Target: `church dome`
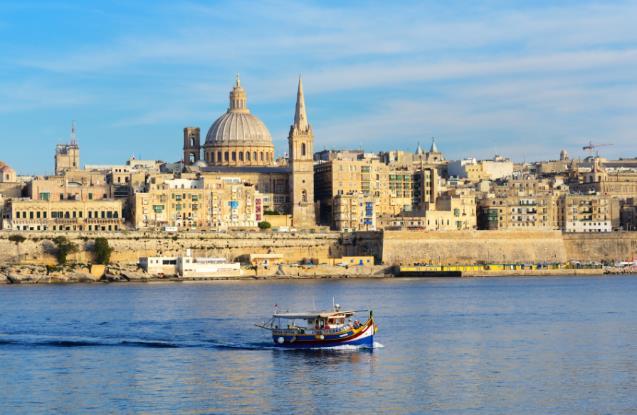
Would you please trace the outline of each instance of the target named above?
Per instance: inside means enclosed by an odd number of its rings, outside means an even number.
[[[219,165],[228,166],[263,166],[272,165],[274,161],[274,148],[271,135],[263,122],[257,117],[251,114],[247,106],[247,94],[240,84],[240,80],[237,75],[236,83],[230,94],[230,104],[228,110],[212,124],[207,134],[204,146],[204,159],[211,166]]]
[[[264,123],[257,117],[249,113],[241,113],[228,111],[214,122],[207,134],[205,145],[229,145],[236,144],[243,145],[247,144],[268,145],[272,145],[272,139],[270,134]]]

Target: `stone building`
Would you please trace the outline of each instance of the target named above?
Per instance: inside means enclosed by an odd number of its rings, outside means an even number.
[[[110,194],[115,198],[128,198],[135,193],[144,189],[147,175],[160,173],[162,162],[154,160],[141,160],[131,157],[122,165],[86,165],[84,170],[93,174],[99,174],[104,175],[106,183],[111,187]],[[72,177],[75,174],[67,173],[66,176]]]
[[[377,199],[380,206],[387,208],[389,204],[389,169],[387,165],[376,159],[351,160],[335,158],[330,161],[316,164],[314,170],[315,197],[319,205],[321,225],[334,226],[334,212],[333,205],[335,197],[343,195],[360,195]]]
[[[302,82],[299,78],[294,119],[289,131],[288,142],[288,161],[284,164],[276,160],[271,136],[264,123],[250,112],[247,103],[247,95],[238,77],[230,94],[228,111],[211,124],[204,145],[199,144],[197,127],[188,127],[184,129],[184,160],[186,172],[198,173],[204,178],[237,179],[254,187],[255,192],[259,192],[264,211],[291,215],[293,228],[310,228],[316,226],[314,194],[313,153],[314,140],[313,131],[307,116]]]
[[[599,195],[581,195],[570,194],[562,196],[560,200],[562,215],[561,229],[566,232],[609,232],[620,227],[620,206],[618,200],[607,196]]]
[[[620,224],[623,229],[629,231],[637,231],[637,199],[633,198],[630,198],[623,203],[620,209]]]
[[[622,200],[637,197],[637,164],[633,167],[620,167],[619,163],[603,162],[605,161],[598,157],[592,160],[592,166],[589,171],[584,170],[579,173],[579,181],[573,186],[573,190],[577,193],[595,193],[615,197]],[[606,167],[607,165],[615,167],[612,168]]]
[[[132,220],[133,224],[137,229],[167,227],[173,227],[187,229],[221,229],[256,228],[263,214],[261,198],[254,185],[237,178],[207,176],[195,176],[176,178],[166,175],[155,175],[150,177],[145,191],[136,193],[134,197]]]
[[[54,201],[73,200],[85,201],[111,199],[113,198],[113,190],[107,179],[107,174],[99,171],[75,170],[68,170],[59,175],[53,176],[35,177],[27,185],[27,195],[34,200]]]
[[[474,158],[468,158],[460,160],[448,161],[448,172],[449,176],[461,178],[473,183],[476,183],[482,180],[492,180],[501,179],[512,176],[513,172],[513,164],[511,160],[497,155],[493,159],[485,160],[477,160]]]
[[[558,205],[558,198],[554,195],[546,193],[521,196],[517,195],[503,195],[479,200],[479,228],[486,230],[553,230],[560,229],[560,225]]]
[[[367,158],[355,160],[342,159],[337,157],[327,162],[317,163],[314,167],[315,193],[319,205],[320,217],[320,223],[338,229],[337,218],[333,205],[336,198],[342,195],[346,195],[371,199],[375,200],[375,207],[374,211],[377,218],[398,216],[424,210],[427,204],[434,204],[441,189],[441,179],[438,165],[413,160],[392,162],[388,165],[379,158]]]
[[[13,183],[17,182],[17,176],[16,172],[13,168],[1,161],[0,162],[0,183]]]
[[[0,162],[0,209],[4,199],[21,196],[24,183],[18,180],[16,172],[13,168],[1,161]]]
[[[18,181],[16,172],[13,168],[1,161],[0,162],[0,216],[2,216],[4,211],[5,203],[12,198],[17,198],[21,197],[23,191],[24,183]]]
[[[61,201],[20,199],[13,199],[7,202],[3,215],[3,229],[27,231],[79,231],[83,232],[100,231],[117,231],[124,228],[123,209],[123,201],[117,200],[65,200]]]
[[[359,192],[347,194],[340,194],[333,198],[333,207],[334,211],[333,215],[334,229],[340,231],[369,231],[376,230],[376,209],[378,204],[377,199],[370,196],[366,196]]]
[[[473,191],[469,189],[454,189],[446,192],[438,196],[434,202],[427,202],[422,209],[393,216],[385,216],[378,219],[378,223],[379,228],[393,229],[405,229],[429,231],[455,231],[476,229],[476,208],[475,195]]]
[[[57,144],[54,160],[55,166],[55,175],[61,175],[68,171],[80,169],[80,149],[76,137],[75,123],[72,124],[71,137],[69,144]]]

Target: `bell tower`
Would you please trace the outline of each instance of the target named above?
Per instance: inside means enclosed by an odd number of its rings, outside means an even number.
[[[80,169],[80,149],[77,140],[75,120],[72,121],[70,144],[57,144],[54,161],[55,163],[55,175],[63,175],[65,172]]]
[[[184,153],[183,160],[185,165],[191,165],[195,163],[200,160],[201,155],[200,136],[200,128],[196,127],[185,127],[183,131],[184,131],[184,144],[183,149]]]
[[[293,226],[299,228],[310,228],[316,225],[315,217],[314,198],[313,144],[313,134],[311,126],[308,122],[304,98],[302,80],[299,76],[294,122],[290,129],[289,136],[289,164],[291,172],[290,181],[290,191],[291,209]]]

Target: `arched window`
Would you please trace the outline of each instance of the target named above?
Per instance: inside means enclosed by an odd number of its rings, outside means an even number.
[[[222,154],[219,150],[219,152],[217,152],[217,161],[220,162],[222,161]]]
[[[192,136],[190,138],[190,147],[194,148],[195,146],[195,138],[196,137]]]
[[[237,160],[236,156],[236,152],[234,150],[232,153],[232,161],[236,161]]]
[[[251,161],[251,154],[248,150],[246,153],[246,159],[247,161]]]
[[[258,161],[257,153],[255,150],[253,153],[253,159],[254,161]]]
[[[196,161],[195,158],[195,154],[191,153],[189,156],[189,163],[192,164]],[[119,177],[118,178],[119,180]]]
[[[304,156],[306,155],[306,145],[305,143],[301,143],[301,155]]]
[[[302,192],[302,202],[307,203],[307,191],[304,189]]]
[[[227,150],[224,154],[225,161],[228,162],[229,160],[229,153]]]
[[[239,153],[239,161],[243,161],[244,159],[243,154],[244,154],[241,150]]]

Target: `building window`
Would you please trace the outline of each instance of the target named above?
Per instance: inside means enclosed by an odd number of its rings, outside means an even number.
[[[224,154],[224,158],[227,163],[229,160],[229,152],[226,151]]]
[[[302,156],[306,156],[306,145],[305,143],[301,143],[301,154]]]

